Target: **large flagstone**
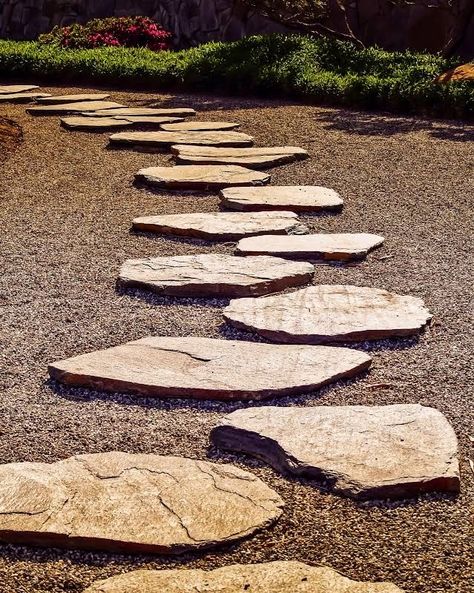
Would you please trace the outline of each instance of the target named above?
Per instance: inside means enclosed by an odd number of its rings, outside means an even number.
[[[270,167],[285,164],[297,160],[302,160],[309,156],[306,150],[296,147],[266,147],[234,148],[220,147],[216,144],[206,143],[198,143],[206,146],[191,146],[197,143],[176,139],[176,145],[171,147],[171,151],[175,156],[177,164],[227,164],[240,165],[256,169]],[[221,146],[238,146],[235,144],[229,144],[225,145],[221,144]]]

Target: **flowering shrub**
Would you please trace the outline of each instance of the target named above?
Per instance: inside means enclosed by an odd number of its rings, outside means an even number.
[[[137,17],[114,17],[102,19],[94,19],[84,25],[76,24],[64,27],[55,26],[50,33],[44,34],[39,37],[39,43],[53,45],[65,48],[76,49],[80,48],[85,49],[108,46],[115,47],[145,47],[153,51],[168,50],[172,35],[161,27],[158,23],[147,17],[135,16]]]

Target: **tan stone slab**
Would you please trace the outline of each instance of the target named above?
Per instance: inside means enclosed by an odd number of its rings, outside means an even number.
[[[364,259],[369,252],[383,244],[384,238],[378,235],[363,233],[336,233],[332,234],[321,234],[295,235],[284,237],[277,235],[268,235],[243,239],[237,244],[236,253],[240,255],[272,255],[285,258],[298,260],[315,261],[319,260],[345,262]]]
[[[460,487],[456,436],[449,422],[438,410],[416,404],[412,405],[318,407],[264,407],[238,410],[224,417],[211,434],[212,442],[220,447],[253,455],[267,462],[279,471],[324,481],[337,493],[358,499],[411,497],[427,492],[458,492]]]
[[[36,89],[41,88],[37,85],[0,85],[0,95],[5,94],[25,93]]]
[[[60,122],[62,127],[73,130],[100,131],[104,131],[116,128],[126,128],[144,125],[150,127],[161,128],[161,124],[171,122],[181,121],[183,118],[170,117],[126,118],[122,118],[118,116],[110,117],[95,117],[79,115],[61,118]]]
[[[219,131],[232,130],[239,127],[240,124],[236,123],[221,121],[196,121],[187,121],[180,123],[175,123],[163,125],[162,129],[166,131],[211,131],[215,130]]]
[[[210,547],[245,537],[272,523],[280,516],[283,503],[279,496],[254,475],[230,465],[217,464],[178,457],[111,452],[79,455],[54,463],[13,463],[0,466],[0,541],[46,546],[114,551],[160,553],[170,554]]]
[[[197,145],[232,146],[247,146],[253,144],[253,138],[243,133],[231,131],[172,132],[160,131],[137,132],[122,132],[111,135],[109,139],[110,145],[115,146],[143,147],[159,149],[167,149],[175,143],[185,143]]]
[[[35,101],[37,98],[51,96],[46,93],[32,92],[27,92],[23,93],[19,92],[12,94],[0,94],[0,103],[29,103]]]
[[[57,95],[44,98],[38,98],[37,102],[41,104],[66,104],[75,102],[94,101],[102,101],[109,98],[111,96],[108,94],[91,93],[89,94],[81,94],[61,95]]]
[[[177,139],[176,144],[171,150],[175,157],[177,163],[182,164],[228,164],[241,165],[256,169],[280,165],[294,161],[304,159],[308,157],[308,153],[303,149],[296,147],[263,147],[241,148],[213,148],[211,144],[206,142],[207,146],[191,146],[192,142]]]
[[[208,571],[197,569],[139,570],[119,575],[93,583],[84,593],[244,593],[318,593],[404,593],[395,584],[380,582],[375,583],[351,580],[328,567],[317,567],[293,561],[276,561],[267,563],[243,565],[231,565]]]
[[[220,240],[227,241],[238,240],[244,237],[264,234],[269,232],[274,233],[285,234],[298,228],[298,222],[296,213],[281,211],[280,212],[228,213],[220,212],[149,216],[134,219],[132,225],[135,230],[144,231],[167,235],[183,236],[208,240]]]
[[[137,180],[143,181],[158,188],[168,189],[201,190],[216,190],[231,186],[257,186],[267,184],[270,180],[270,175],[242,167],[231,165],[204,165],[197,166],[151,167],[139,170],[135,176]]]
[[[300,262],[290,262],[283,259],[263,256],[257,257],[240,258],[223,254],[199,254],[186,256],[175,256],[127,260],[121,268],[117,283],[119,288],[141,288],[163,295],[189,297],[231,297],[256,296],[284,290],[285,288],[303,285],[311,281],[315,269],[311,264]]]
[[[343,201],[337,192],[328,188],[317,186],[273,186],[257,188],[228,188],[221,191],[221,205],[226,208],[236,210],[289,210],[297,212],[302,211],[316,212],[324,210],[331,211],[338,211],[342,209]]]
[[[313,344],[370,340],[417,335],[432,317],[420,298],[398,295],[385,290],[345,285],[320,285],[306,288],[287,294],[263,297],[232,300],[230,304],[224,311],[224,318],[238,328],[255,331],[264,337],[276,342]]]
[[[80,102],[65,103],[57,105],[39,105],[27,108],[27,112],[32,115],[58,115],[71,113],[94,112],[98,110],[108,110],[117,107],[122,107],[120,104],[112,101],[84,101]]]
[[[148,117],[175,116],[182,117],[192,116],[196,115],[196,111],[191,108],[159,108],[137,107],[119,107],[112,110],[101,110],[99,109],[92,115],[97,116],[103,116],[107,117],[114,116],[118,116],[135,117],[133,116]]]
[[[259,400],[271,397],[296,395],[312,391],[342,378],[352,377],[370,368],[371,359],[368,354],[353,349],[316,346],[281,345],[190,337],[183,338],[149,337],[111,348],[78,356],[51,364],[48,370],[52,378],[68,385],[85,387],[110,392],[123,392],[146,397],[212,399],[232,400],[239,399]]]

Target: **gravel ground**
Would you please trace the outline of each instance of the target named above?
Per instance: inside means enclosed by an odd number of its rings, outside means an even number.
[[[130,220],[138,215],[216,210],[217,198],[211,195],[154,194],[132,186],[133,174],[141,167],[169,162],[166,155],[104,150],[108,135],[61,131],[57,117],[35,118],[25,115],[25,106],[1,105],[0,113],[22,125],[25,140],[3,165],[0,187],[2,225],[0,295],[1,345],[0,462],[27,461],[51,462],[78,453],[114,450],[171,454],[233,462],[258,474],[280,493],[287,503],[285,514],[274,528],[220,551],[169,558],[88,553],[5,545],[0,547],[0,593],[33,593],[79,592],[96,579],[141,567],[179,566],[212,568],[232,563],[290,559],[329,565],[355,579],[390,580],[410,593],[466,592],[474,590],[473,505],[474,478],[467,460],[474,455],[469,437],[474,435],[470,357],[474,340],[468,319],[472,310],[472,254],[473,130],[464,125],[263,101],[195,96],[163,96],[114,92],[112,98],[133,106],[156,101],[200,109],[199,117],[241,122],[241,130],[255,136],[259,144],[293,144],[310,150],[312,159],[273,170],[274,184],[323,184],[338,190],[347,201],[342,215],[304,218],[312,229],[326,231],[364,231],[384,234],[386,246],[370,255],[366,262],[350,267],[317,267],[316,283],[349,283],[378,287],[423,297],[435,316],[432,328],[418,340],[394,341],[362,346],[374,352],[373,370],[359,381],[342,383],[308,396],[271,402],[278,405],[320,405],[418,403],[439,408],[452,423],[459,437],[462,485],[460,497],[432,496],[394,503],[358,503],[321,491],[308,481],[283,478],[262,463],[209,448],[208,433],[221,415],[238,407],[234,404],[156,401],[68,389],[48,382],[46,368],[51,361],[153,334],[160,335],[256,338],[224,327],[220,311],[225,301],[173,300],[136,294],[117,294],[114,284],[119,266],[125,258],[232,250],[232,246],[131,235]],[[54,88],[51,93],[82,92],[88,89]],[[370,387],[384,382],[385,388]]]

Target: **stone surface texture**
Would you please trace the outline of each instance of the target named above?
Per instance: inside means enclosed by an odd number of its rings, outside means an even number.
[[[0,85],[0,94],[6,94],[23,93],[34,90],[40,87],[36,85]]]
[[[61,95],[57,95],[45,98],[40,98],[36,101],[41,104],[62,104],[75,102],[94,101],[102,101],[109,98],[111,96],[108,94],[91,93],[89,94],[81,94]]]
[[[256,298],[236,299],[224,310],[224,317],[234,326],[248,330],[253,330],[262,336],[276,342],[305,343],[311,344],[370,340],[417,335],[432,317],[421,299],[413,296],[403,296],[380,289],[343,285],[317,285],[286,294]]]
[[[343,576],[329,567],[317,567],[294,561],[275,561],[261,564],[231,565],[209,571],[197,569],[151,570],[139,570],[115,576],[92,584],[84,593],[240,593],[247,591],[251,593],[404,593],[395,584],[380,582],[376,583],[355,581]]]
[[[197,255],[164,257],[128,260],[122,265],[117,283],[119,288],[140,288],[152,291],[161,295],[191,297],[197,296],[212,297],[229,297],[258,296],[305,284],[311,281],[315,268],[310,264],[299,262],[289,262],[283,259],[266,256],[239,258],[223,254],[199,254]]]
[[[220,131],[225,130],[231,130],[239,127],[240,124],[231,122],[221,121],[188,121],[186,122],[162,125],[162,129],[166,131],[209,131],[216,130]]]
[[[149,337],[104,350],[90,353],[53,363],[49,367],[50,377],[68,385],[85,387],[110,392],[123,392],[150,397],[212,399],[232,400],[237,399],[259,400],[277,396],[289,396],[313,391],[322,386],[343,378],[352,377],[370,368],[371,359],[368,354],[353,349],[318,346],[281,345],[191,337],[181,338],[159,337]]]
[[[232,164],[245,166],[256,169],[280,165],[297,160],[301,160],[308,157],[307,151],[301,148],[288,146],[286,147],[262,147],[240,148],[224,148],[214,147],[209,143],[205,143],[207,146],[190,146],[195,143],[178,140],[175,146],[172,146],[172,152],[175,156],[176,161],[181,164]],[[232,146],[230,143],[226,146]]]
[[[189,166],[157,167],[150,167],[139,170],[135,176],[137,180],[141,180],[158,188],[175,189],[217,190],[230,186],[259,186],[270,182],[270,175],[242,167],[233,165],[213,165]]]
[[[62,126],[68,129],[99,131],[103,131],[115,128],[125,128],[137,126],[143,126],[160,128],[163,123],[179,122],[184,118],[172,117],[145,117],[133,116],[127,117],[123,116],[103,117],[86,117],[82,115],[65,117],[60,120]]]
[[[78,101],[80,102],[64,103],[57,105],[39,105],[27,108],[27,112],[33,115],[49,115],[88,112],[94,112],[98,110],[108,110],[117,107],[124,107],[118,103],[111,101]]]
[[[179,143],[193,145],[218,146],[250,146],[253,142],[253,138],[246,134],[240,132],[228,131],[192,131],[172,132],[160,131],[140,132],[121,132],[111,135],[109,140],[111,145],[142,146],[160,149],[160,148],[167,149],[174,144]]]
[[[16,92],[18,93],[6,94],[8,93],[0,94],[0,103],[28,103],[36,101],[39,97],[46,97],[51,96],[47,93],[35,92]]]
[[[188,550],[206,548],[245,537],[272,523],[280,516],[283,503],[279,496],[254,475],[230,465],[222,465],[180,457],[109,452],[76,456],[54,463],[13,463],[0,466],[0,540],[34,545],[133,552],[178,553]]]
[[[283,210],[317,212],[322,210],[333,211],[338,211],[342,209],[343,201],[337,192],[328,188],[317,186],[273,186],[257,188],[228,188],[221,191],[221,206],[235,210]]]
[[[240,255],[272,255],[290,259],[317,260],[344,262],[363,259],[369,252],[378,247],[384,242],[384,238],[378,235],[363,233],[347,233],[341,234],[337,233],[331,234],[294,235],[286,237],[274,235],[268,235],[243,239],[237,244],[236,253]]]
[[[195,213],[142,217],[134,219],[132,225],[135,230],[151,232],[161,234],[183,236],[208,240],[225,241],[239,240],[243,237],[261,235],[266,233],[285,234],[300,228],[296,213],[281,211],[278,212],[254,212],[250,213],[228,212]]]
[[[169,107],[126,107],[125,106],[110,109],[99,109],[91,115],[99,117],[122,116],[154,117],[169,116],[173,116],[184,117],[196,115],[196,111],[192,108],[178,107],[173,108]]]
[[[226,416],[213,431],[211,438],[217,446],[250,454],[261,458],[281,472],[322,480],[337,493],[359,499],[412,497],[425,492],[458,492],[460,486],[456,435],[444,415],[437,410],[419,405],[402,405],[370,406],[266,407],[238,410]]]

